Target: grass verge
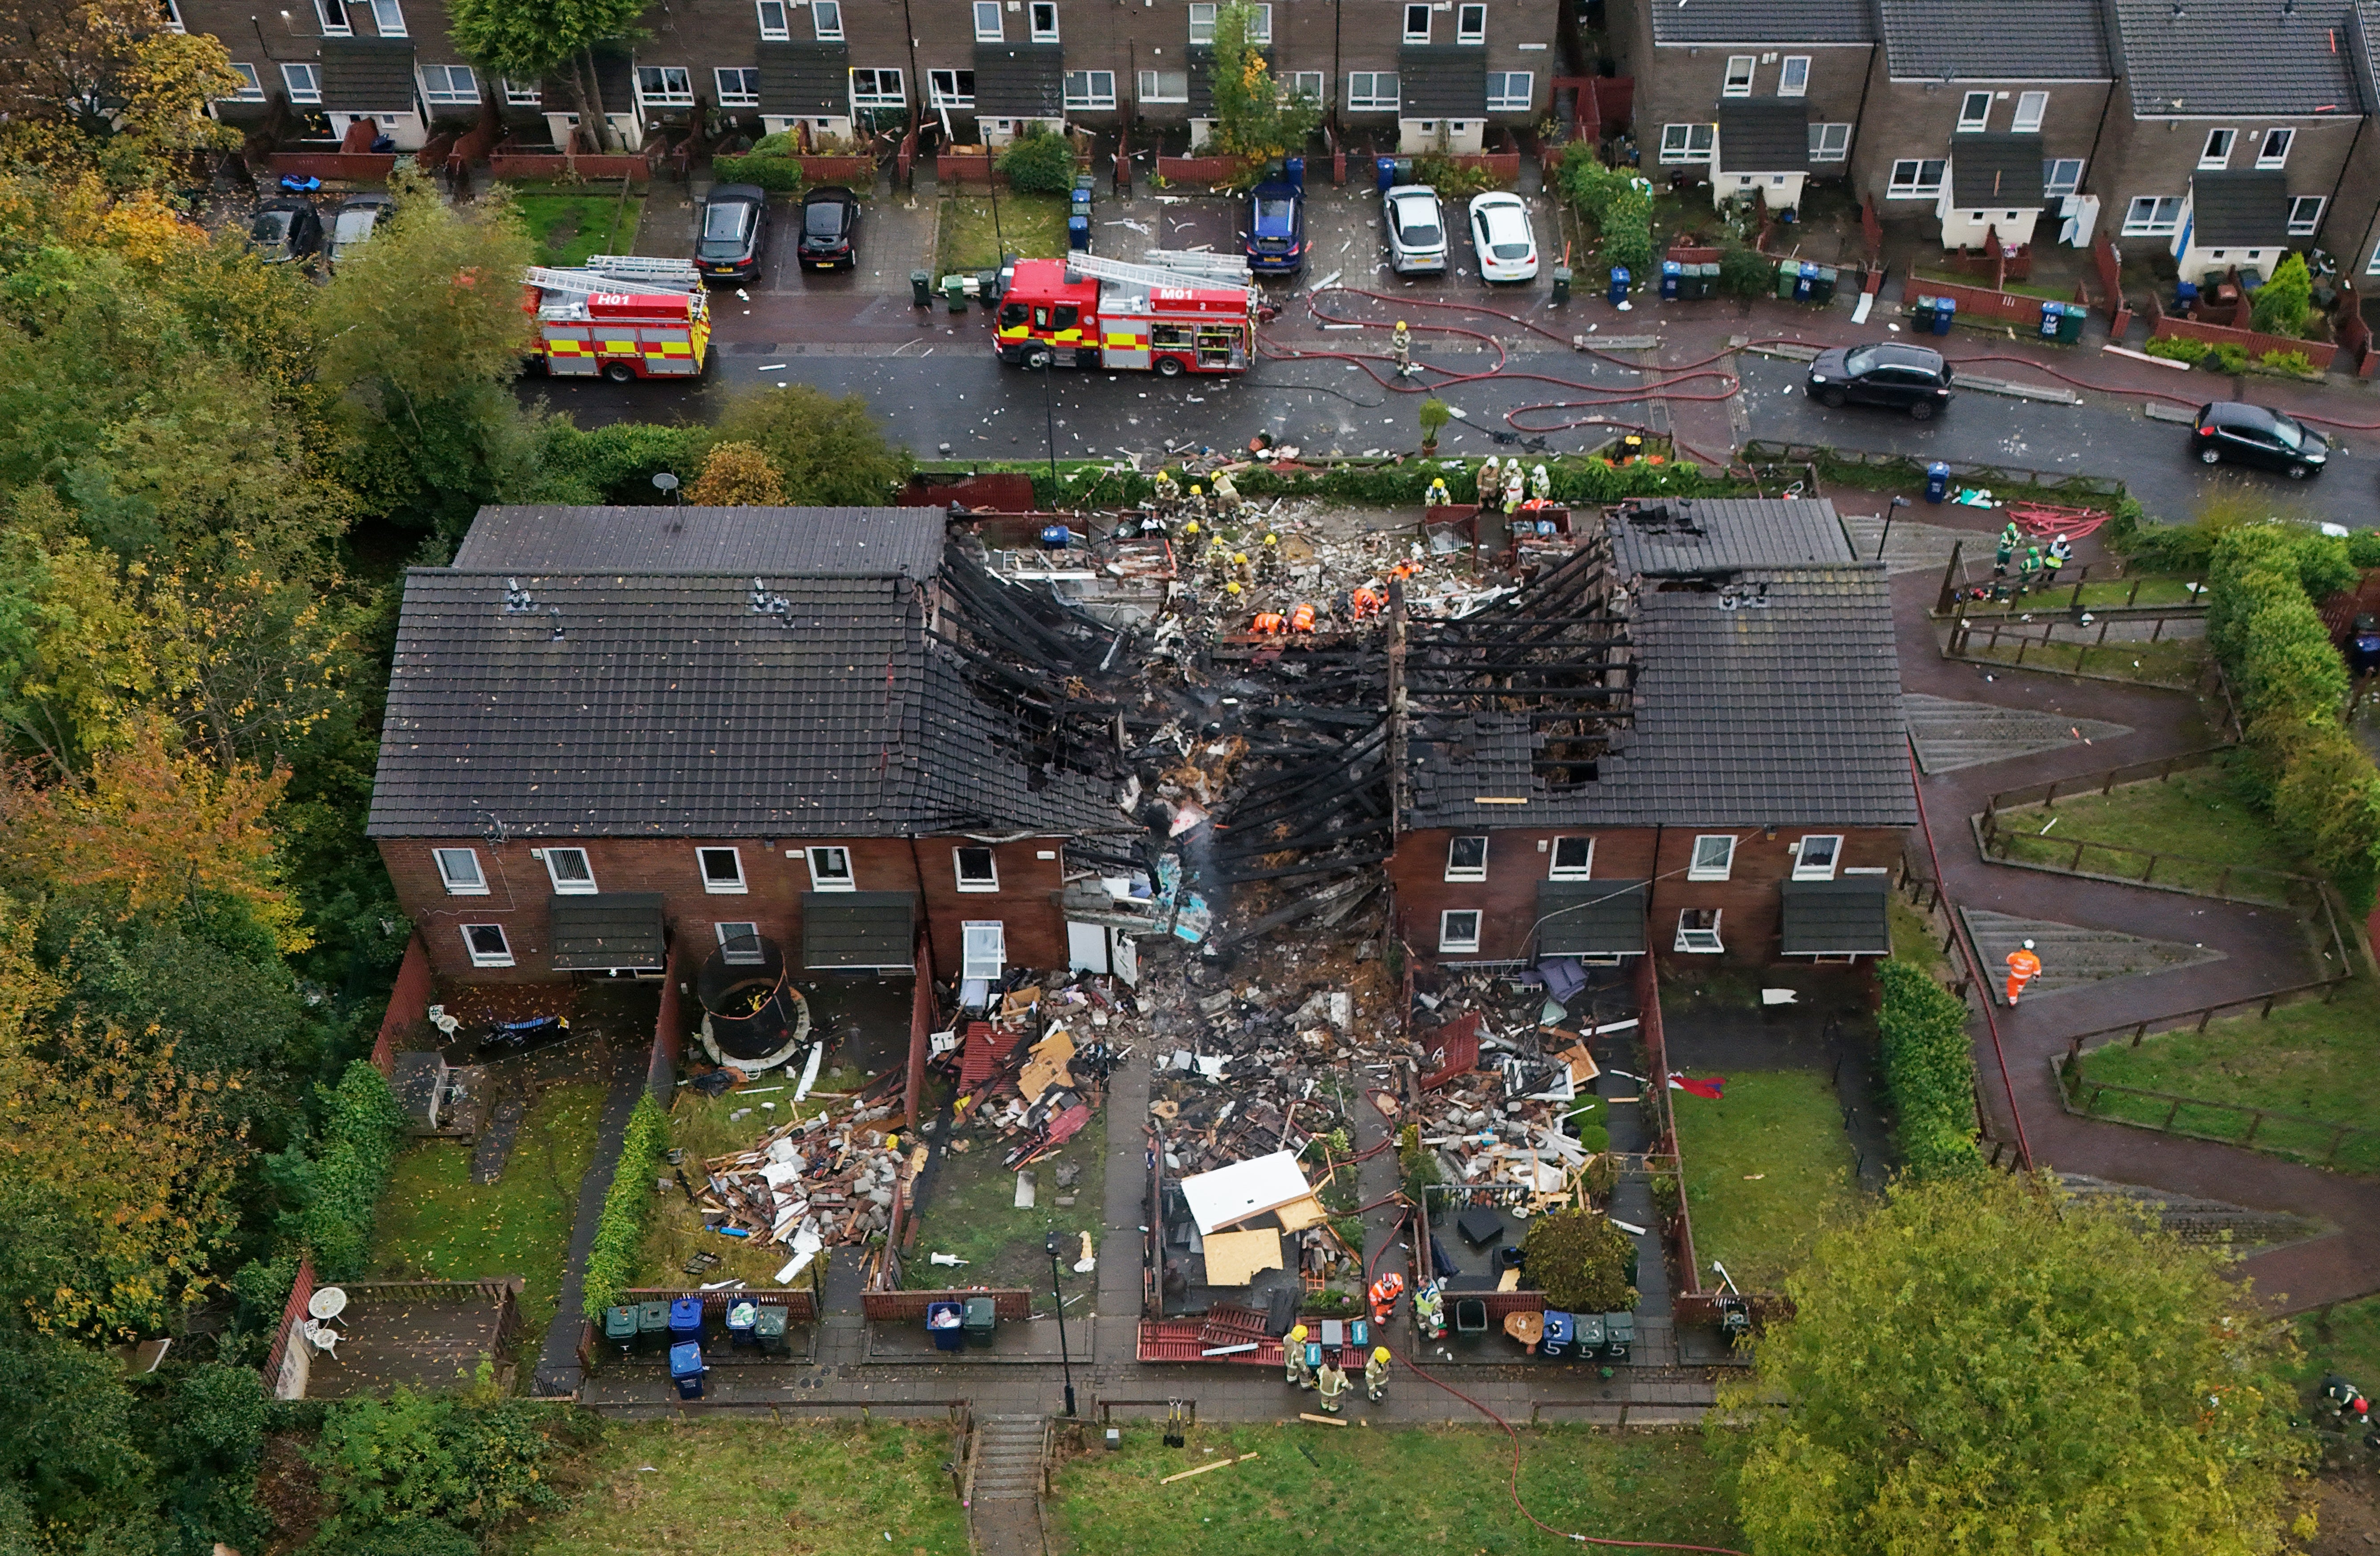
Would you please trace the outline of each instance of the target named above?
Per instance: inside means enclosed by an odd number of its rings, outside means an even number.
[[[1082,1232],[1090,1232],[1097,1246],[1103,1217],[1106,1106],[1102,1105],[1081,1131],[1062,1149],[1031,1164],[1037,1188],[1035,1207],[1022,1210],[1014,1206],[1016,1174],[1002,1165],[1002,1159],[1014,1142],[994,1132],[962,1131],[956,1138],[970,1146],[965,1154],[941,1153],[920,1201],[917,1239],[908,1263],[908,1286],[967,1284],[1033,1290],[1037,1313],[1051,1309],[1046,1236],[1054,1229],[1066,1236],[1067,1256],[1061,1262],[1069,1296],[1092,1289],[1094,1278],[1071,1272]],[[939,1251],[969,1260],[957,1269],[934,1266],[926,1257]],[[1061,1166],[1073,1166],[1080,1175],[1070,1188],[1059,1188],[1057,1174]],[[1068,1307],[1069,1316],[1078,1316],[1092,1305],[1088,1296]],[[1068,1207],[1057,1203],[1061,1197],[1074,1200]]]
[[[514,198],[529,233],[539,246],[538,263],[551,267],[576,267],[593,255],[632,253],[646,198],[631,191],[624,204],[617,191],[518,193]]]
[[[2132,576],[2083,582],[2078,601],[2073,583],[2047,585],[2005,602],[1970,601],[1963,614],[1971,621],[1985,621],[2077,608],[2087,609],[2181,606],[2204,603],[2204,594],[2190,587],[2196,581],[2180,575],[2138,574]]]
[[[997,268],[1004,251],[1025,258],[1056,258],[1065,253],[1068,201],[1058,196],[1004,193],[998,198],[996,218],[993,200],[986,195],[959,195],[941,200],[936,275]]]
[[[638,1260],[637,1285],[665,1288],[696,1285],[739,1278],[764,1291],[777,1289],[773,1277],[789,1257],[788,1249],[707,1230],[706,1216],[674,1187],[657,1202],[647,1221]],[[681,1088],[669,1117],[672,1145],[683,1152],[682,1172],[698,1193],[706,1182],[703,1162],[752,1147],[768,1130],[794,1116],[791,1089],[747,1098],[735,1092],[715,1099]],[[852,1071],[822,1071],[811,1097],[800,1105],[801,1117],[810,1117],[826,1109],[848,1106],[841,1098],[821,1099],[816,1094],[859,1085],[866,1079]],[[722,1260],[717,1266],[690,1274],[686,1266],[698,1252],[714,1253]],[[820,1257],[831,1260],[838,1250],[830,1248]]]
[[[2380,993],[2363,982],[2344,986],[2329,1005],[2310,999],[2277,1008],[2268,1019],[2250,1014],[2212,1022],[2204,1032],[2181,1031],[2147,1037],[2137,1048],[2121,1043],[2086,1053],[2080,1067],[2084,1080],[2208,1100],[2205,1104],[2173,1105],[2152,1099],[2100,1094],[2098,1115],[2156,1126],[2169,1125],[2177,1130],[2241,1143],[2278,1155],[2320,1163],[2329,1154],[2334,1134],[2324,1123],[2369,1124],[2380,1111]],[[2331,1164],[2346,1172],[2380,1172],[2380,1133],[2347,1137]],[[2265,1109],[2295,1117],[2266,1120],[2249,1140],[2250,1116],[2218,1104]]]
[[[510,1530],[500,1545],[506,1556],[635,1556],[665,1550],[674,1556],[844,1556],[862,1550],[909,1556],[966,1556],[969,1547],[965,1514],[943,1466],[953,1454],[946,1429],[878,1422],[845,1428],[713,1420],[694,1423],[658,1420],[609,1423],[596,1445],[561,1471],[566,1507]]]
[[[1307,1556],[1373,1556],[1394,1550],[1503,1551],[1550,1550],[1565,1545],[1528,1526],[1514,1510],[1507,1489],[1512,1446],[1501,1431],[1470,1427],[1338,1431],[1299,1426],[1194,1429],[1186,1450],[1166,1449],[1153,1425],[1125,1428],[1123,1450],[1075,1459],[1062,1469],[1049,1512],[1078,1556],[1226,1556],[1293,1548]],[[1531,1512],[1555,1527],[1610,1538],[1732,1545],[1737,1539],[1734,1516],[1716,1467],[1694,1435],[1609,1434],[1581,1427],[1524,1431],[1520,1492]],[[1164,1476],[1252,1452],[1257,1458],[1169,1485]],[[1391,1389],[1427,1387],[1404,1372]]]
[[[2007,641],[1993,645],[1984,633],[1969,638],[1964,653],[1967,658],[2016,666],[2022,652],[2022,668],[2047,671],[2058,671],[2185,689],[2194,684],[2206,657],[2204,639],[2192,638],[2098,645]]]
[[[2301,872],[2302,862],[2252,803],[2235,755],[2165,778],[2124,785],[2106,793],[2059,798],[2053,806],[2025,806],[1998,813],[2008,859],[2139,880],[2151,864],[2142,854],[2114,851],[2119,848],[2176,856],[2157,861],[2151,880],[2176,887],[2278,902],[2289,900],[2287,886],[2276,874]]]
[[[2380,1373],[2380,1297],[2368,1297],[2357,1300],[2335,1304],[2298,1315],[2294,1321],[2303,1357],[2293,1375],[2302,1385],[2315,1385],[2325,1373],[2339,1372],[2369,1390]]]
[[[1888,904],[1892,957],[1921,968],[1938,982],[1952,982],[1957,975],[1945,955],[1931,921],[1895,892]]]
[[[485,1186],[470,1181],[471,1145],[443,1139],[419,1141],[400,1153],[381,1203],[375,1228],[373,1274],[382,1279],[465,1279],[518,1273],[526,1283],[519,1308],[529,1333],[540,1333],[553,1316],[581,1182],[592,1160],[597,1123],[607,1089],[602,1082],[573,1082],[549,1087],[532,1102],[500,1179]]]
[[[1777,1289],[1820,1231],[1857,1206],[1854,1154],[1842,1128],[1840,1107],[1828,1076],[1809,1069],[1729,1073],[1723,1099],[1714,1102],[1679,1093],[1672,1101],[1697,1257],[1706,1265],[1718,1259],[1743,1289]]]

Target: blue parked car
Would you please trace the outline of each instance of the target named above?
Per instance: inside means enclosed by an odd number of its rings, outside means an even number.
[[[1292,272],[1303,268],[1306,247],[1302,187],[1288,182],[1271,181],[1258,185],[1251,193],[1251,214],[1245,249],[1252,270],[1259,271]]]

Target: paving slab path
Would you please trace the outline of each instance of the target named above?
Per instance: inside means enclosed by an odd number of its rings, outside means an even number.
[[[646,1084],[648,1057],[625,1043],[611,1050],[610,1085],[599,1120],[595,1152],[579,1187],[556,1314],[544,1335],[535,1371],[532,1393],[547,1397],[573,1393],[583,1381],[577,1350],[582,1321],[583,1275],[600,1219],[601,1206],[617,1165],[629,1117]]]

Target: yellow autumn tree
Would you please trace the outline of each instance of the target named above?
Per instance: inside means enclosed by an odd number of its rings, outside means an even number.
[[[750,442],[731,440],[718,443],[710,451],[698,479],[686,494],[687,502],[706,506],[775,506],[784,504],[783,480],[780,469],[765,452]]]

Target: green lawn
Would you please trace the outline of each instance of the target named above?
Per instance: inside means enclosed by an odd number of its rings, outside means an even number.
[[[740,1278],[762,1289],[774,1289],[773,1276],[791,1256],[786,1248],[707,1230],[706,1215],[675,1188],[656,1200],[640,1248],[638,1285],[668,1288]],[[681,1087],[670,1115],[671,1144],[684,1152],[683,1172],[699,1193],[705,1182],[704,1161],[751,1148],[768,1130],[793,1117],[792,1090],[772,1080],[748,1095],[734,1092],[713,1099]],[[865,1080],[854,1071],[822,1071],[814,1092],[838,1092]],[[800,1105],[805,1119],[828,1109],[847,1110],[845,1100],[814,1095]],[[698,1250],[719,1255],[722,1263],[690,1276],[686,1266]],[[830,1248],[822,1257],[831,1260],[844,1250]],[[732,1116],[749,1109],[740,1121]]]
[[[596,254],[618,255],[632,253],[646,197],[631,192],[624,205],[618,192],[588,191],[516,193],[515,202],[539,248],[538,263],[553,267],[574,267]]]
[[[2187,688],[2195,683],[2204,658],[2204,645],[2202,638],[2166,639],[2155,642],[2108,643],[2098,645],[2055,643],[2045,645],[2035,639],[2022,644],[2022,668],[2050,671],[2064,671],[2152,684]],[[1978,630],[1966,641],[1965,655],[1972,658],[2015,665],[2021,647],[2012,637],[1992,645],[1985,631]]]
[[[2005,858],[2137,879],[2151,866],[2143,855],[2085,847],[2078,864],[2075,849],[2080,840],[2174,855],[2174,861],[2159,860],[2150,879],[2179,887],[2279,902],[2290,900],[2289,886],[2273,873],[2299,872],[2302,863],[2251,802],[2233,756],[2168,777],[2124,785],[2106,794],[2085,793],[2058,799],[2051,807],[2031,806],[1999,812],[1999,831],[2010,841]]]
[[[2303,1358],[2295,1374],[2301,1383],[2314,1386],[2325,1372],[2341,1372],[2370,1392],[2380,1378],[2380,1297],[2369,1297],[2298,1315],[2294,1321]]]
[[[1512,1447],[1505,1434],[1486,1426],[1377,1430],[1302,1426],[1195,1429],[1184,1450],[1164,1448],[1157,1423],[1125,1427],[1123,1449],[1076,1459],[1062,1469],[1048,1510],[1052,1528],[1069,1535],[1074,1556],[1245,1556],[1254,1552],[1295,1551],[1302,1556],[1378,1556],[1393,1551],[1548,1552],[1579,1549],[1527,1524],[1513,1508],[1507,1486]],[[1740,1538],[1719,1473],[1694,1434],[1610,1434],[1582,1427],[1523,1430],[1521,1493],[1530,1511],[1558,1529],[1602,1538],[1730,1546]],[[1165,1486],[1167,1475],[1251,1452],[1258,1457]],[[1413,1374],[1399,1371],[1390,1389],[1427,1389]],[[1349,1417],[1359,1419],[1365,1408],[1358,1396]]]
[[[2202,597],[2189,587],[2195,580],[2175,575],[2138,575],[2082,582],[2079,602],[2075,598],[2075,586],[2071,582],[2042,588],[2005,602],[1969,601],[1964,613],[1972,621],[2029,613],[2037,615],[2047,609],[2078,607],[2088,609],[2135,607],[2172,607],[2203,603]]]
[[[1952,971],[1943,952],[1941,938],[1934,932],[1932,921],[1896,893],[1889,900],[1888,911],[1893,957],[1919,967],[1939,980]]]
[[[939,214],[939,242],[936,275],[998,268],[1003,252],[1025,258],[1056,258],[1065,253],[1069,202],[1062,196],[1002,192],[997,198],[996,221],[993,199],[987,195],[967,194],[942,199]]]
[[[2312,999],[2280,1007],[2266,1020],[2251,1014],[2215,1021],[2204,1032],[2181,1031],[2147,1037],[2137,1049],[2121,1043],[2089,1052],[2080,1067],[2086,1080],[2272,1110],[2316,1122],[2380,1125],[2380,991],[2360,983],[2345,986],[2328,1006]],[[2320,1162],[2328,1152],[2333,1132],[2313,1124],[2273,1120],[2260,1126],[2252,1145],[2273,1153]],[[2183,1106],[2172,1121],[2177,1129],[2240,1140],[2248,1130],[2248,1116],[2225,1108]],[[2154,1125],[2164,1122],[2169,1104],[2102,1095],[2099,1113]],[[2380,1172],[2380,1134],[2349,1138],[2335,1164],[2354,1172]]]
[[[994,1132],[958,1131],[954,1140],[969,1143],[965,1154],[939,1153],[930,1182],[921,1195],[918,1231],[904,1284],[913,1287],[965,1284],[1033,1290],[1036,1311],[1048,1311],[1052,1303],[1046,1237],[1054,1229],[1067,1237],[1062,1275],[1068,1296],[1093,1291],[1096,1276],[1073,1273],[1082,1232],[1088,1231],[1098,1248],[1103,1215],[1106,1107],[1100,1106],[1085,1128],[1061,1150],[1031,1164],[1037,1186],[1035,1208],[1021,1211],[1014,1206],[1016,1174],[1001,1164],[1016,1141]],[[1055,1172],[1062,1164],[1078,1167],[1081,1174],[1070,1189],[1059,1188]],[[970,1260],[965,1267],[938,1267],[928,1260],[936,1251]],[[1093,1307],[1088,1295],[1068,1306],[1069,1316],[1079,1316]],[[1056,1205],[1061,1194],[1075,1200],[1071,1208]]]
[[[581,1182],[593,1158],[596,1127],[607,1088],[601,1082],[572,1082],[548,1088],[532,1103],[499,1181],[482,1186],[470,1181],[471,1145],[436,1139],[416,1142],[400,1153],[377,1213],[373,1274],[382,1279],[462,1279],[518,1274],[526,1280],[520,1309],[529,1333],[540,1333],[553,1316]]]
[[[968,1556],[965,1516],[944,1465],[953,1457],[953,1437],[941,1426],[882,1423],[837,1427],[713,1419],[692,1423],[665,1420],[607,1423],[597,1444],[560,1472],[566,1507],[514,1526],[490,1547],[510,1556],[638,1556],[666,1550],[674,1556],[847,1556],[874,1550],[906,1556]]]
[[[1841,1110],[1829,1077],[1814,1069],[1729,1072],[1723,1099],[1715,1103],[1681,1092],[1671,1095],[1697,1258],[1710,1285],[1709,1263],[1718,1259],[1743,1289],[1774,1289],[1804,1255],[1815,1236],[1858,1206],[1854,1155],[1841,1125]]]

